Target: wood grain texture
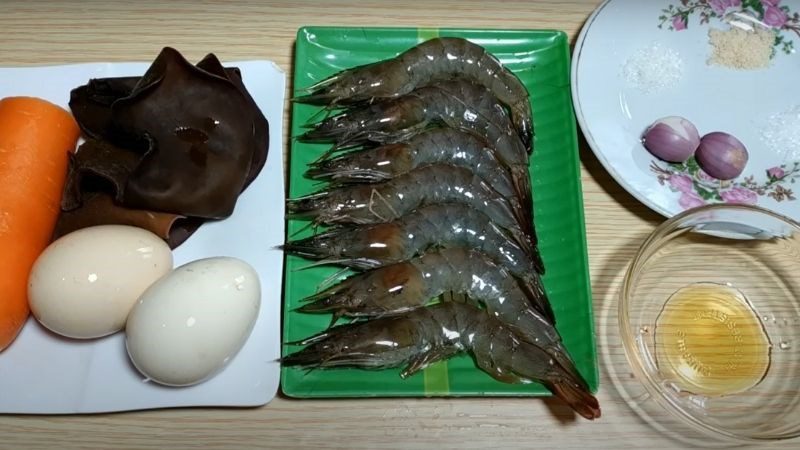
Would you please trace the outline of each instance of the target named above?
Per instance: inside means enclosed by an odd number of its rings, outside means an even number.
[[[635,386],[616,329],[616,297],[622,274],[641,241],[662,218],[638,203],[611,179],[583,142],[581,150],[582,174],[601,373],[600,399],[604,417],[592,423],[576,418],[557,401],[532,399],[420,399],[297,401],[278,397],[266,407],[254,409],[184,409],[86,416],[0,416],[0,449],[87,448],[291,448],[340,447],[355,448],[441,447],[450,448],[575,448],[579,447],[610,448],[633,447],[665,448],[685,446],[659,432],[634,413],[616,386]],[[429,0],[424,2],[365,0],[335,1],[26,1],[0,2],[0,66],[64,64],[74,62],[152,60],[163,45],[175,46],[193,61],[212,51],[224,60],[269,59],[291,74],[295,32],[302,25],[333,25],[563,29],[573,40],[583,23],[600,0],[445,1]],[[656,416],[657,423],[668,419]]]

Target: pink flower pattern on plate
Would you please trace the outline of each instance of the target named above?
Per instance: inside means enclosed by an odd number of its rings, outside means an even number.
[[[753,205],[757,203],[758,197],[756,193],[748,189],[740,187],[734,187],[720,192],[720,195],[725,202],[729,204],[742,204]]]
[[[682,16],[675,16],[672,21],[673,28],[677,31],[684,30],[687,28],[687,24],[685,18]]]
[[[705,205],[707,203],[696,194],[692,192],[683,192],[678,201],[679,205],[684,209],[689,209]]]
[[[794,35],[800,36],[800,13],[793,11],[786,5],[781,5],[781,0],[680,0],[661,9],[661,13],[658,18],[658,28],[664,28],[674,31],[686,30],[690,25],[691,21],[697,19],[699,25],[709,24],[712,20],[719,21],[723,27],[727,27],[723,19],[727,15],[731,13],[743,14],[759,21],[770,27],[775,34],[774,48],[788,55],[795,53],[794,41],[790,37]]]
[[[721,15],[725,13],[727,9],[741,6],[741,0],[708,0],[708,4],[711,8],[716,14]]]
[[[674,174],[669,177],[669,181],[670,187],[677,191],[684,193],[689,193],[693,192],[693,185],[692,181],[690,177],[686,175]]]
[[[701,169],[699,169],[695,175],[696,177],[699,181],[708,183],[713,182],[719,182],[719,179],[712,177],[706,173],[706,172]]]
[[[767,25],[777,28],[782,28],[786,23],[788,19],[785,12],[778,7],[774,6],[766,6],[763,19],[763,22]]]
[[[665,163],[653,160],[649,169],[657,176],[659,184],[678,194],[677,203],[684,209],[693,208],[704,204],[715,203],[758,204],[760,197],[767,197],[777,202],[790,201],[796,200],[790,185],[800,178],[800,161],[787,165],[774,166],[763,172],[766,176],[766,180],[758,183],[753,175],[746,176],[730,181],[724,181],[711,177],[700,168],[693,157],[683,163]]]
[[[784,177],[785,176],[785,172],[781,167],[777,166],[766,170],[768,177],[769,177],[773,179],[780,179]]]

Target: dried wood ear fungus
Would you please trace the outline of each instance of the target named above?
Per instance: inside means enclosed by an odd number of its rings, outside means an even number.
[[[87,139],[70,161],[70,168],[62,202],[63,218],[70,219],[70,225],[58,228],[63,229],[124,221],[158,226],[152,230],[163,236],[165,224],[182,224],[182,229],[175,233],[167,232],[167,240],[175,247],[205,220],[226,218],[233,212],[238,196],[258,174],[265,163],[268,149],[268,123],[247,91],[237,68],[225,68],[212,53],[193,66],[174,49],[165,47],[142,77],[130,77],[95,79],[71,92],[70,106]],[[188,218],[184,220],[148,220],[135,217],[158,212],[159,217]]]

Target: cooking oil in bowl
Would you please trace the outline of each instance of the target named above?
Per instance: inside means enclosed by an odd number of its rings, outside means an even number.
[[[757,315],[744,295],[738,290],[730,286],[713,283],[694,283],[679,289],[666,302],[656,321],[655,338],[655,351],[658,368],[664,378],[673,382],[683,390],[696,394],[719,396],[743,392],[758,384],[764,377],[770,364],[770,342]]]

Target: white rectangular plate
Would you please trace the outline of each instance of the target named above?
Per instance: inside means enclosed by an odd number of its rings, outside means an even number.
[[[239,198],[234,214],[224,221],[205,224],[174,252],[175,267],[202,257],[231,256],[245,260],[258,271],[262,287],[262,301],[259,316],[249,339],[241,351],[220,374],[204,383],[186,388],[172,388],[145,381],[129,362],[122,332],[100,340],[78,341],[59,338],[46,330],[31,317],[16,341],[0,355],[0,413],[58,414],[106,412],[171,407],[206,406],[256,406],[268,403],[277,392],[279,382],[280,326],[283,253],[275,248],[284,242],[283,106],[285,91],[285,74],[273,63],[266,61],[246,61],[223,64],[240,67],[245,85],[269,122],[269,150],[267,162],[259,176]],[[84,84],[91,78],[143,75],[150,63],[94,63],[63,66],[20,68],[0,68],[0,98],[11,96],[34,96],[46,99],[67,108],[71,89]]]

